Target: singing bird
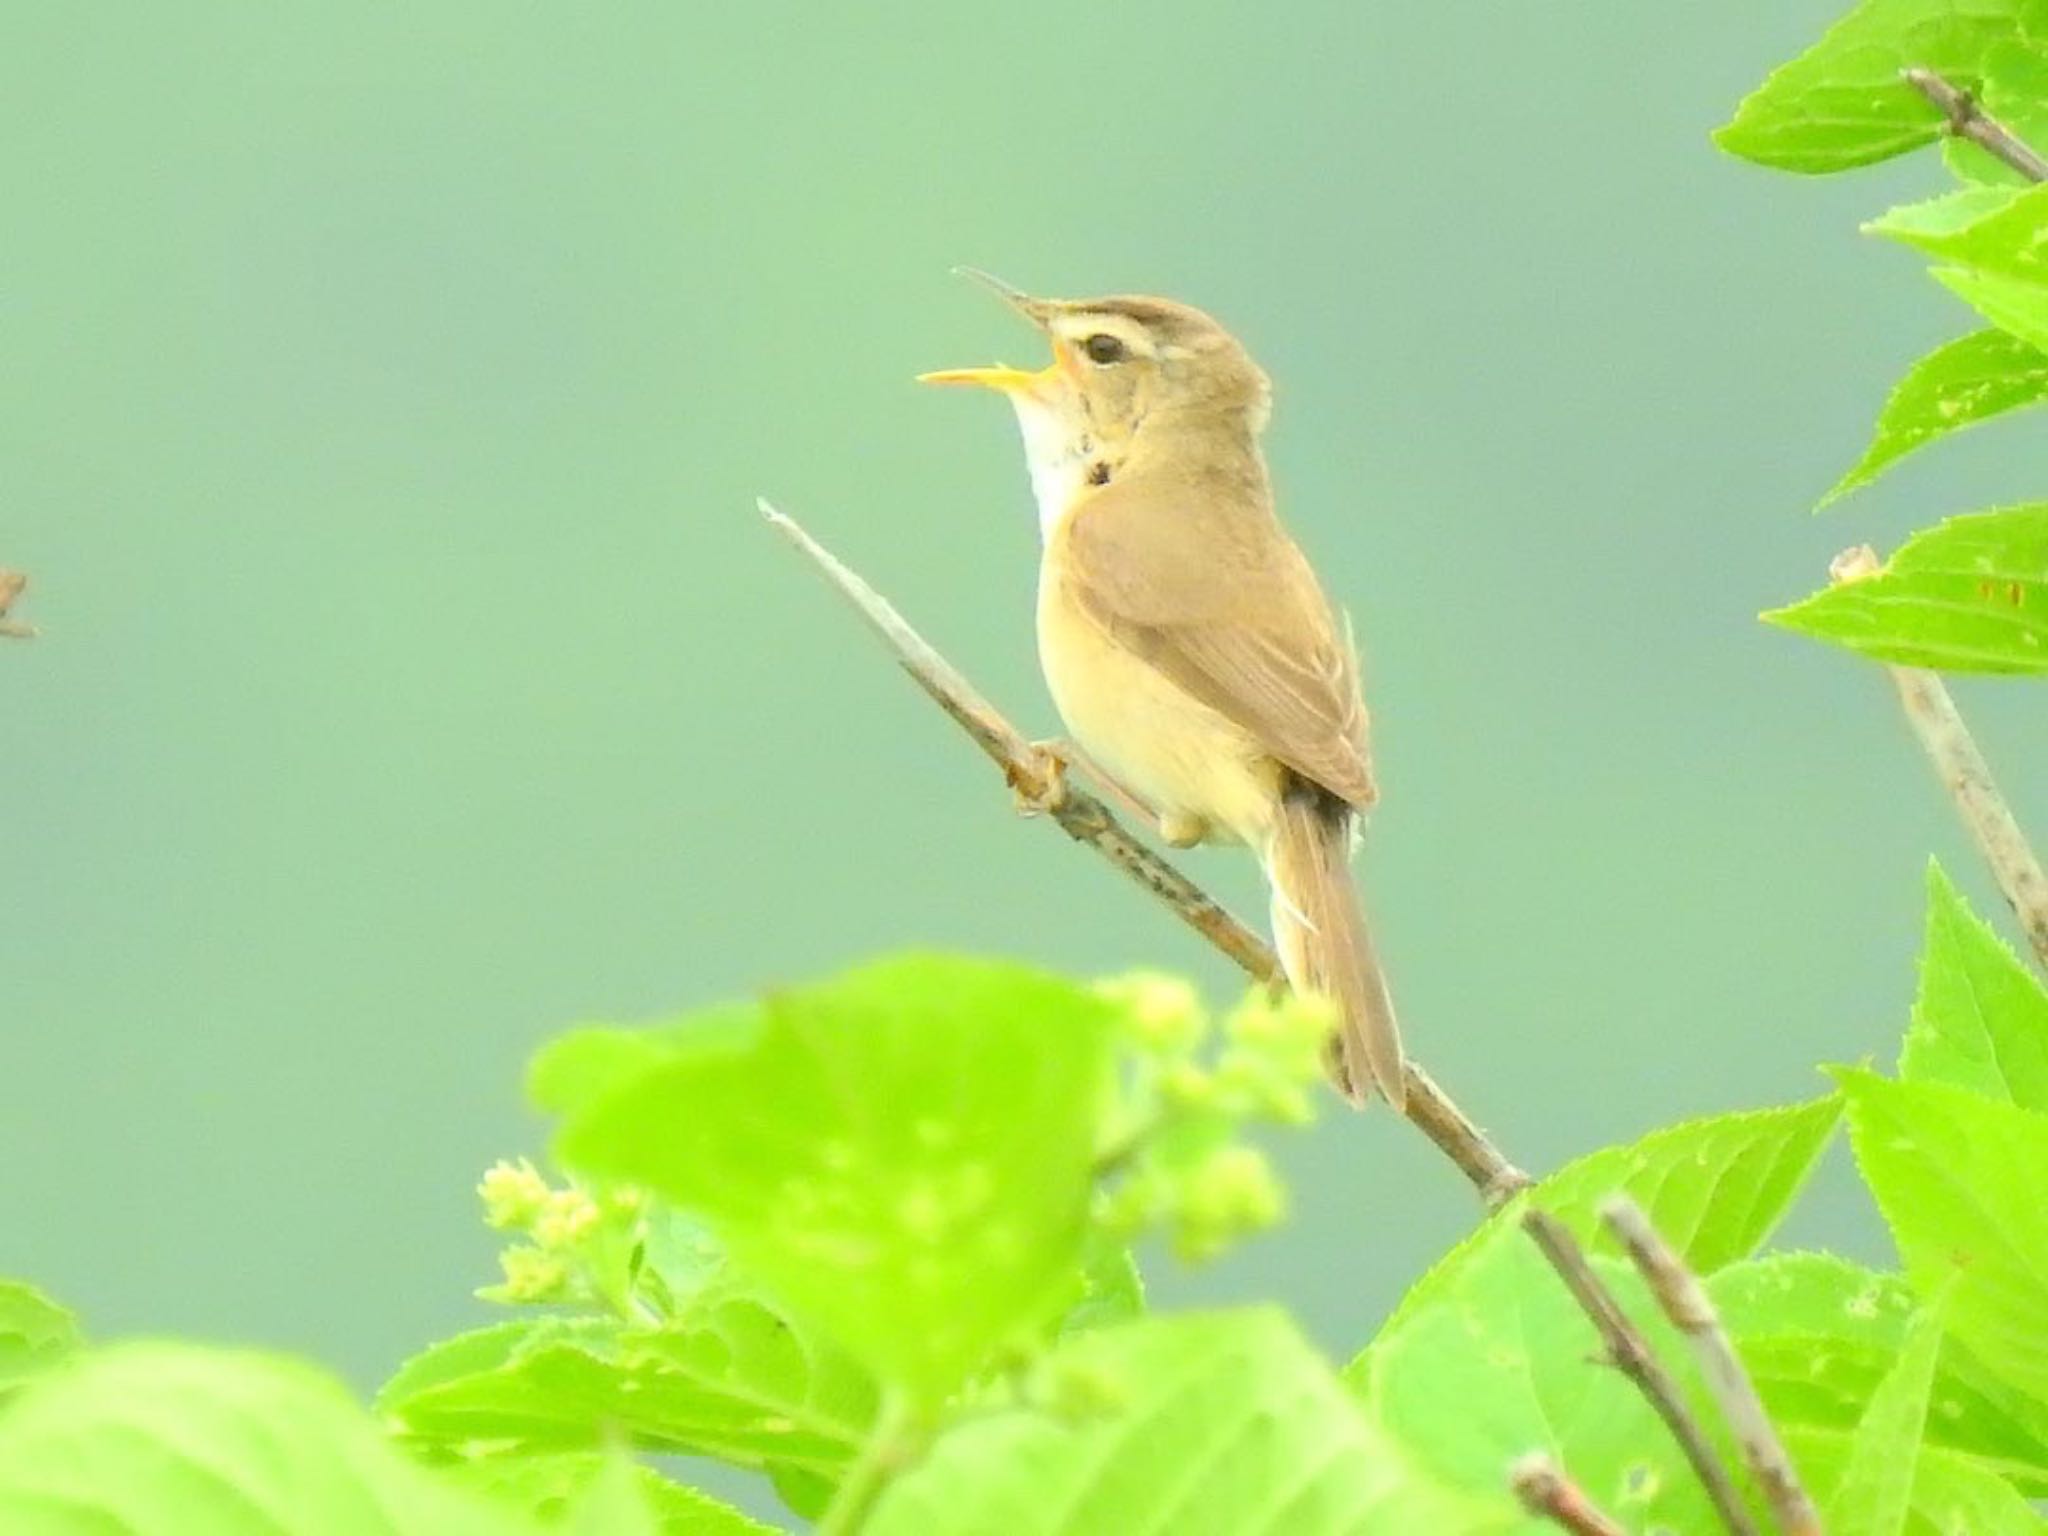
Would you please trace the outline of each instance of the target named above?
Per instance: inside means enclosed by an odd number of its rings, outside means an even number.
[[[1038,649],[1049,689],[1083,762],[1155,818],[1163,840],[1178,847],[1210,842],[1245,844],[1260,857],[1269,883],[1275,944],[1292,985],[1330,996],[1340,1013],[1331,1066],[1339,1088],[1362,1103],[1372,1087],[1397,1107],[1404,1104],[1404,1067],[1395,1014],[1348,868],[1357,823],[1376,800],[1354,644],[1302,553],[1279,521],[1259,440],[1270,413],[1270,382],[1242,345],[1207,313],[1164,299],[1131,295],[1078,300],[1036,298],[970,269],[1049,339],[1053,362],[1036,373],[997,365],[924,374],[923,382],[991,387],[1008,398],[1020,427],[1043,540],[1037,608]]]

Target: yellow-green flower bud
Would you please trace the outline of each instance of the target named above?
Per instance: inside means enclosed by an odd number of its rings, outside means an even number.
[[[1207,1030],[1208,1020],[1197,990],[1183,979],[1159,972],[1139,971],[1097,982],[1096,992],[1122,1008],[1124,1028],[1136,1047],[1164,1056],[1192,1051]]]
[[[542,1209],[533,1221],[530,1229],[536,1243],[544,1250],[556,1252],[572,1248],[598,1226],[602,1213],[597,1204],[581,1190],[572,1187],[550,1192]]]
[[[541,1214],[551,1195],[548,1185],[530,1162],[522,1158],[516,1164],[501,1160],[486,1171],[477,1187],[487,1225],[497,1230],[525,1230]]]
[[[1285,1216],[1287,1192],[1262,1151],[1247,1145],[1233,1144],[1219,1147],[1185,1178],[1182,1205],[1183,1218],[1192,1225],[1234,1235],[1269,1227]]]
[[[501,1284],[481,1289],[477,1294],[487,1300],[522,1304],[551,1302],[566,1299],[569,1279],[568,1268],[560,1257],[537,1248],[522,1245],[506,1249],[499,1256],[505,1279]]]

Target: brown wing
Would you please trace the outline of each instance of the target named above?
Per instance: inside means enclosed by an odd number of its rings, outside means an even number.
[[[1086,611],[1173,681],[1254,736],[1270,755],[1359,809],[1377,799],[1366,744],[1366,722],[1349,635],[1340,628],[1304,557],[1261,505],[1211,485],[1189,485],[1184,495],[1167,497],[1156,483],[1133,495],[1113,484],[1078,508],[1062,528],[1073,588]]]

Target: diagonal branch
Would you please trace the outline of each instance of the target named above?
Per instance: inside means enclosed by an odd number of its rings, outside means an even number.
[[[1600,1215],[1628,1252],[1668,1319],[1691,1341],[1707,1384],[1784,1536],[1821,1536],[1820,1517],[1700,1281],[1655,1230],[1640,1206],[1625,1196],[1615,1196],[1603,1204]]]
[[[2039,965],[2048,970],[2048,877],[2011,810],[1939,674],[1921,668],[1887,665],[1886,670],[1898,693],[1905,714],[2019,922]],[[1830,579],[1837,585],[1878,575],[1882,563],[1867,545],[1844,551],[1830,566]]]
[[[1678,1387],[1610,1291],[1597,1276],[1570,1230],[1550,1214],[1532,1208],[1522,1219],[1522,1227],[1550,1261],[1601,1336],[1609,1362],[1636,1386],[1669,1429],[1707,1492],[1726,1530],[1736,1536],[1759,1536],[1731,1476],[1687,1405]]]
[[[1282,972],[1267,944],[1126,829],[1101,801],[1069,784],[1056,794],[1044,754],[1008,722],[865,581],[764,500],[758,504],[767,521],[815,564],[892,650],[899,664],[1002,770],[1013,788],[1028,801],[1044,805],[1061,829],[1117,866],[1260,983],[1279,984]],[[1756,1536],[1728,1477],[1671,1380],[1590,1266],[1571,1233],[1547,1214],[1531,1210],[1521,1223],[1594,1323],[1614,1361],[1647,1398],[1685,1450],[1734,1536]],[[1491,1212],[1532,1183],[1412,1060],[1407,1065],[1405,1115],[1464,1173]]]
[[[1592,1503],[1586,1494],[1549,1457],[1537,1452],[1518,1460],[1509,1471],[1509,1486],[1526,1512],[1547,1521],[1573,1536],[1627,1536],[1622,1527]]]
[[[11,605],[27,584],[27,578],[22,572],[0,567],[0,637],[27,639],[34,637],[37,632],[33,626],[7,617]]]
[[[1974,93],[1958,88],[1933,70],[1917,67],[1903,70],[1903,79],[1946,116],[1948,134],[1974,142],[2031,182],[2048,181],[2048,161],[1980,107]]]

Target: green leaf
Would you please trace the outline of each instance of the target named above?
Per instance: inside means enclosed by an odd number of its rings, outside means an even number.
[[[1097,1117],[1109,1083],[1111,1006],[1088,991],[1018,966],[916,956],[867,966],[830,983],[780,994],[764,1002],[759,1033],[748,1047],[687,1048],[611,1089],[569,1118],[559,1148],[569,1165],[646,1185],[711,1222],[739,1264],[877,1373],[927,1405],[944,1396],[1005,1342],[1050,1319],[1069,1297],[1088,1217]]]
[[[660,1529],[633,1464],[622,1457],[599,1457],[598,1463],[565,1512],[563,1528],[570,1536],[660,1536]]]
[[[2048,349],[2048,287],[2026,280],[1960,267],[1934,268],[1932,275],[1968,303],[1993,324],[2037,348]]]
[[[1977,227],[2007,212],[2024,193],[2023,188],[1974,186],[1948,192],[1935,197],[1894,207],[1862,227],[1865,233],[1883,236],[1928,252],[1953,255]]]
[[[2048,184],[2022,187],[1975,187],[1926,202],[1895,208],[1865,228],[1956,264],[1936,269],[1932,274],[2006,333],[2037,349],[2048,348]],[[2024,388],[2024,374],[1998,383],[1990,398],[2010,397]]]
[[[1759,163],[1802,173],[1827,173],[1872,163],[1932,142],[1944,131],[1942,115],[1899,77],[1901,69],[1914,65],[1929,67],[1963,89],[1981,86],[1989,58],[2001,44],[2029,40],[2021,22],[2038,18],[2038,0],[1864,0],[1801,56],[1775,71],[1714,137],[1723,150]]]
[[[1696,1274],[1706,1275],[1755,1251],[1782,1220],[1830,1141],[1842,1110],[1838,1095],[1802,1103],[1700,1118],[1656,1130],[1632,1144],[1599,1150],[1571,1163],[1537,1187],[1534,1203],[1566,1223],[1590,1252],[1621,1253],[1621,1248],[1597,1216],[1600,1203],[1620,1192],[1639,1203],[1657,1230]]]
[[[1877,1273],[1831,1255],[1791,1252],[1732,1265],[1707,1282],[1711,1298],[1774,1422],[1784,1429],[1798,1426],[1851,1436],[1902,1346],[1917,1303],[1903,1278]],[[2048,1405],[2035,1404],[1991,1374],[1952,1336],[1943,1342],[1931,1392],[1936,1408],[1927,1421],[1926,1444],[1963,1457],[2037,1495],[2048,1494]]]
[[[1819,501],[1822,507],[1870,482],[1897,461],[1936,440],[2003,413],[2048,399],[2048,353],[2000,329],[1986,329],[1950,342],[1918,361],[1895,387],[1880,413],[1872,440],[1860,460]]]
[[[1907,1536],[2040,1536],[2045,1524],[2016,1490],[1975,1464],[1924,1446],[1916,1459],[1904,1530]],[[1795,1426],[1784,1430],[1783,1437],[1810,1493],[1826,1508],[1834,1502],[1841,1491],[1853,1447],[1851,1436]],[[1829,1531],[1858,1536],[1847,1528],[1829,1524]]]
[[[598,1447],[620,1434],[645,1451],[710,1455],[736,1465],[803,1474],[828,1491],[865,1437],[876,1413],[873,1383],[840,1353],[811,1342],[760,1299],[731,1293],[700,1296],[686,1316],[661,1329],[636,1329],[607,1319],[525,1319],[462,1335],[433,1347],[405,1364],[379,1394],[378,1409],[414,1440],[448,1447],[497,1442],[556,1450]]]
[[[210,1350],[179,1344],[134,1344],[101,1351],[31,1384],[0,1414],[0,1529],[12,1536],[79,1536],[115,1531],[125,1536],[506,1536],[523,1536],[539,1529],[485,1498],[412,1463],[395,1450],[332,1380],[297,1362],[260,1354]]]
[[[1756,1250],[1778,1225],[1828,1145],[1842,1109],[1838,1095],[1797,1104],[1704,1117],[1655,1130],[1636,1142],[1597,1150],[1566,1164],[1526,1197],[1563,1222],[1590,1252],[1620,1254],[1621,1248],[1598,1216],[1599,1203],[1619,1192],[1632,1197],[1695,1273],[1705,1275]],[[1403,1297],[1382,1333],[1457,1284],[1465,1267],[1493,1242],[1499,1229],[1515,1225],[1526,1206],[1518,1199],[1455,1246]],[[1347,1378],[1360,1387],[1372,1368],[1370,1347],[1346,1367]]]
[[[0,1401],[32,1377],[78,1350],[82,1341],[76,1316],[24,1281],[0,1280]]]
[[[645,1071],[667,1062],[678,1049],[722,1043],[736,1047],[747,1044],[758,1027],[758,1006],[751,1002],[729,1002],[700,1009],[683,1018],[631,1029],[608,1025],[586,1025],[571,1030],[543,1045],[528,1065],[527,1095],[537,1108],[558,1115],[570,1115]]]
[[[1899,1077],[1911,1081],[1943,1082],[2048,1113],[2048,991],[1985,922],[1977,918],[1937,864],[1929,863],[1928,908],[1918,995],[1899,1064]]]
[[[2048,1224],[2048,1117],[1942,1084],[1893,1082],[1865,1072],[1845,1071],[1838,1074],[1849,1103],[1851,1137],[1859,1165],[1890,1227],[1916,1290],[1931,1295],[1953,1270],[1959,1273],[1948,1326],[1989,1369],[2039,1402],[2048,1398]]]
[[[1865,227],[1868,232],[1888,236],[1929,254],[1988,273],[2040,284],[2048,281],[2048,258],[2041,249],[2043,232],[2048,229],[2048,184],[2023,188],[1971,188],[1926,202],[1896,208]]]
[[[1513,1227],[1495,1227],[1479,1252],[1423,1306],[1403,1309],[1347,1374],[1375,1422],[1401,1450],[1405,1476],[1494,1512],[1488,1522],[1444,1527],[1389,1524],[1385,1529],[1525,1530],[1503,1486],[1504,1469],[1519,1455],[1542,1449],[1566,1466],[1591,1499],[1630,1529],[1712,1530],[1718,1523],[1703,1491],[1653,1410],[1622,1375],[1599,1361],[1603,1346],[1592,1326],[1526,1235]],[[1690,1396],[1699,1399],[1691,1353],[1665,1320],[1634,1269],[1619,1259],[1595,1258],[1591,1262]]]
[[[1893,664],[1990,673],[2048,672],[2048,502],[2037,502],[1953,518],[1906,541],[1877,575],[1831,586],[1797,603],[1762,615],[1768,621]]]
[[[1828,1507],[1828,1523],[1835,1529],[1877,1536],[1900,1536],[1906,1521],[1943,1331],[1946,1289],[1913,1318],[1895,1362],[1875,1391],[1854,1436],[1843,1475]]]
[[[634,1531],[631,1519],[643,1520],[645,1530],[665,1536],[771,1536],[771,1530],[710,1496],[671,1481],[614,1453],[571,1452],[537,1455],[501,1454],[454,1462],[447,1469],[448,1475],[526,1512],[550,1529],[588,1530],[592,1536],[614,1536],[615,1530]],[[616,1505],[637,1494],[640,1508],[620,1514]]]
[[[1409,1485],[1329,1370],[1281,1313],[1262,1310],[1145,1320],[1070,1338],[1032,1373],[1036,1394],[1063,1407],[1023,1407],[976,1416],[942,1436],[927,1458],[884,1493],[865,1536],[1069,1536],[1083,1532],[1168,1532],[1181,1536],[1335,1536],[1372,1531],[1485,1531],[1504,1528],[1471,1520],[1501,1506],[1501,1496],[1475,1507],[1455,1495]]]

